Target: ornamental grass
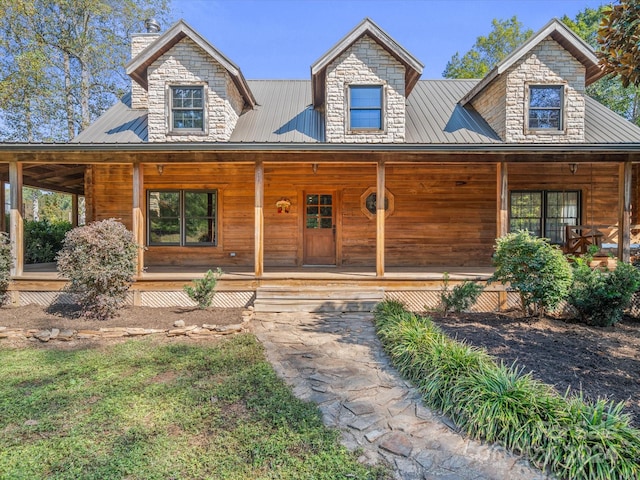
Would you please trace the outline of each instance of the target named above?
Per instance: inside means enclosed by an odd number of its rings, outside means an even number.
[[[426,404],[448,416],[472,438],[499,444],[512,451],[529,458],[532,463],[544,470],[549,470],[561,478],[569,478],[573,480],[594,479],[640,478],[640,431],[630,426],[630,416],[623,411],[623,405],[601,399],[592,403],[567,391],[563,396],[550,386],[535,379],[516,365],[498,364],[485,350],[450,338],[429,318],[408,312],[399,301],[388,301],[378,304],[375,313],[376,329],[387,353],[398,370],[418,387]]]

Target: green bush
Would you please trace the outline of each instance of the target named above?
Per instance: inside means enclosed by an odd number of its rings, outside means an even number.
[[[636,267],[630,264],[619,262],[614,270],[591,269],[589,265],[590,257],[576,258],[573,269],[573,283],[568,298],[568,303],[576,309],[582,320],[591,325],[600,326],[611,326],[621,320],[624,311],[630,303],[632,296],[640,286],[640,273]]]
[[[567,296],[572,282],[572,272],[569,263],[559,248],[548,243],[546,239],[538,238],[525,231],[520,231],[505,236],[496,240],[495,252],[493,261],[496,268],[495,272],[489,281],[499,281],[503,284],[509,283],[510,287],[519,292],[524,310],[528,314],[536,314],[541,315],[548,311],[554,311]]]
[[[71,223],[67,221],[55,221],[51,222],[46,219],[39,221],[25,220],[24,225],[25,250],[24,259],[26,264],[46,263],[55,261],[56,254],[61,250],[66,233],[72,229]]]
[[[216,271],[208,270],[202,279],[193,280],[194,287],[188,285],[184,286],[184,291],[188,294],[189,298],[197,303],[198,308],[203,309],[210,307],[212,303],[218,279],[223,275],[223,271],[218,267]]]
[[[456,285],[450,290],[449,287],[449,275],[445,271],[443,281],[444,285],[440,296],[441,308],[444,316],[451,312],[458,313],[467,310],[473,306],[477,301],[484,288],[483,286],[476,282],[470,281],[465,281],[460,284]]]
[[[114,219],[109,219],[92,223],[83,227],[76,228],[67,233],[61,250],[57,256],[59,274],[70,279],[66,289],[76,297],[81,308],[83,315],[91,318],[106,319],[113,317],[125,302],[127,292],[134,280],[138,250],[139,246],[134,242],[132,232],[128,231],[124,225]]]
[[[0,306],[6,304],[9,298],[8,289],[11,277],[10,274],[12,262],[11,247],[9,237],[6,233],[0,231]]]
[[[640,478],[640,431],[630,426],[630,417],[622,411],[622,405],[602,400],[589,404],[581,397],[561,396],[551,387],[534,379],[516,366],[499,365],[483,350],[456,341],[448,337],[429,319],[406,311],[399,311],[397,303],[382,302],[375,309],[375,326],[382,343],[398,370],[416,384],[423,395],[426,404],[450,416],[453,421],[472,437],[489,442],[496,442],[527,457],[540,468],[552,470],[559,478],[570,478],[574,480],[600,480]]]

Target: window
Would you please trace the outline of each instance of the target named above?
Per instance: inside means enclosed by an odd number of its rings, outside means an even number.
[[[563,130],[563,125],[562,112],[564,87],[561,85],[531,85],[529,88],[528,124],[530,130]]]
[[[179,245],[183,246],[196,245],[217,245],[217,191],[198,191],[175,190],[171,191],[148,191],[148,241],[150,245]]]
[[[512,191],[510,198],[510,231],[526,230],[537,236],[549,238],[552,244],[565,244],[565,225],[580,225],[580,191]]]
[[[204,131],[204,86],[175,86],[171,88],[171,131]]]
[[[380,85],[360,85],[349,87],[349,126],[350,130],[383,130],[383,102],[382,98],[383,87]]]

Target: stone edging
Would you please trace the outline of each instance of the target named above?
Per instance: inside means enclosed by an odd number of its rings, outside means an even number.
[[[226,325],[203,324],[202,326],[195,325],[185,326],[184,320],[177,320],[174,324],[174,328],[168,329],[159,329],[128,327],[109,327],[96,330],[86,329],[77,330],[52,328],[48,329],[33,329],[13,328],[0,326],[0,339],[6,338],[11,339],[36,339],[42,342],[57,341],[134,337],[163,334],[168,337],[174,337],[183,336],[191,338],[203,338],[233,334],[247,331],[248,324],[252,317],[253,311],[244,311],[242,323]]]

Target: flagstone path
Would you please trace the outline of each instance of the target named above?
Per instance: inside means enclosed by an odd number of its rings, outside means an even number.
[[[419,392],[403,379],[390,364],[375,333],[371,314],[256,313],[251,328],[263,344],[268,358],[277,372],[292,388],[297,397],[319,404],[325,424],[340,429],[343,444],[351,450],[362,449],[361,461],[372,464],[383,460],[392,467],[398,479],[406,480],[421,479],[473,480],[484,479],[548,479],[547,475],[532,467],[524,460],[508,453],[501,447],[483,444],[461,436],[450,421],[432,412],[422,404]]]

